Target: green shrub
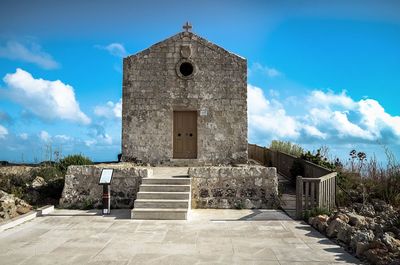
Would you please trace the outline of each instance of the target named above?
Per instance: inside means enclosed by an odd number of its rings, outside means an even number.
[[[299,157],[304,153],[304,149],[300,146],[296,144],[294,144],[288,141],[287,142],[283,141],[273,140],[270,145],[269,149],[276,151],[282,152],[288,154],[298,157]]]
[[[313,163],[320,166],[324,167],[331,170],[336,170],[337,166],[337,163],[334,163],[330,162],[326,156],[322,154],[321,149],[317,149],[316,153],[312,153],[309,151],[308,151],[300,156],[300,158]],[[337,160],[339,163],[341,162]]]
[[[94,203],[92,199],[86,198],[83,202],[81,208],[83,210],[89,210],[95,208],[94,205]]]
[[[303,212],[303,219],[307,222],[310,217],[314,217],[320,215],[325,215],[330,216],[331,214],[331,213],[328,209],[324,208],[321,208],[317,207],[310,210],[307,210]]]
[[[68,166],[73,165],[90,165],[94,163],[88,158],[80,154],[77,155],[70,155],[64,158],[59,161],[58,166],[59,170],[65,174],[67,170]]]

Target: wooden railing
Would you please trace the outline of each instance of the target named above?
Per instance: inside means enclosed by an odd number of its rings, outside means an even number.
[[[336,177],[338,173],[334,172],[318,178],[303,178],[302,176],[298,176],[296,180],[296,214],[297,218],[301,219],[303,215],[304,211],[311,210],[315,208],[323,208],[329,210],[333,209],[335,207],[336,191]]]
[[[271,150],[267,148],[252,144],[248,144],[248,157],[257,161],[266,166],[276,167],[279,174],[293,180],[296,184],[296,214],[298,218],[302,218],[303,212],[315,208],[325,208],[329,210],[335,206],[336,194],[336,179],[337,173],[310,162],[282,152]],[[295,162],[300,163],[304,170],[304,176],[298,176],[295,180],[293,178],[291,170]]]

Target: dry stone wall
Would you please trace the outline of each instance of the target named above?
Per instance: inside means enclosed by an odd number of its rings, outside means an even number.
[[[104,164],[83,166],[69,166],[65,178],[65,183],[60,202],[60,207],[65,208],[95,208],[102,205],[102,186],[98,184],[101,172],[103,168],[113,168],[114,170],[111,185],[111,208],[133,208],[133,204],[140,186],[142,182],[142,178],[151,177],[153,172],[151,168],[139,167],[126,163],[111,165]]]
[[[271,168],[260,166],[246,166],[242,167],[193,167],[189,169],[189,175],[192,179],[191,185],[192,189],[192,208],[244,208],[248,209],[257,208],[269,208],[276,207],[278,191],[278,184],[276,168]]]
[[[197,111],[197,159],[192,160],[194,164],[207,164],[211,165],[247,162],[247,60],[227,51],[190,32],[182,32],[143,51],[124,59],[123,68],[122,150],[122,161],[141,161],[147,163],[157,164],[168,163],[173,157],[173,111]],[[184,78],[179,72],[179,65],[183,62],[190,62],[194,68],[193,74]]]

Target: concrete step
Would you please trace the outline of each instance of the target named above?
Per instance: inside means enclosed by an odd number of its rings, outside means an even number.
[[[153,192],[190,192],[190,185],[174,185],[154,184],[142,184],[140,187],[139,191],[142,192],[142,191]]]
[[[136,199],[134,203],[134,207],[135,209],[144,208],[173,208],[171,209],[178,208],[188,208],[189,202],[188,200],[178,200],[150,199]]]
[[[190,198],[190,193],[188,192],[149,192],[143,191],[137,193],[137,199],[164,199],[169,200],[173,199],[182,200],[189,200]]]
[[[186,177],[188,178],[182,177],[184,178],[179,177],[181,178],[143,178],[142,180],[142,184],[158,184],[175,185],[190,185],[190,178]]]
[[[136,209],[136,208],[131,210],[131,217],[132,219],[143,220],[186,220],[187,218],[187,213],[188,209],[174,209],[152,208],[144,208]]]

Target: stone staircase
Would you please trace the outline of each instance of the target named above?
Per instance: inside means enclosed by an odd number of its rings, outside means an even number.
[[[144,178],[141,185],[134,204],[134,208],[131,212],[131,219],[154,220],[187,220],[187,215],[190,208],[190,200],[191,196],[190,189],[190,178],[187,176],[180,176],[178,177]]]

